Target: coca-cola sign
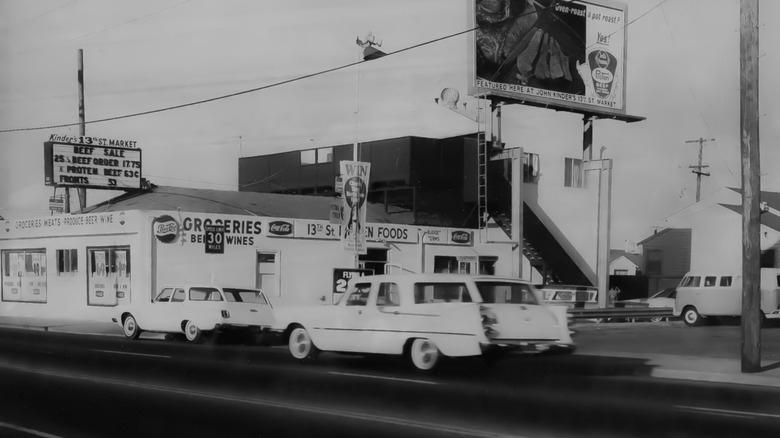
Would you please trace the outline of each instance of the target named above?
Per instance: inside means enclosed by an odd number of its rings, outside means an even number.
[[[152,225],[155,237],[162,243],[172,243],[177,239],[179,232],[179,224],[174,218],[168,215],[165,215],[155,218],[155,219]]]
[[[292,235],[293,231],[293,227],[291,223],[284,221],[274,221],[269,223],[269,234],[279,236],[288,236]]]
[[[453,243],[464,244],[469,244],[471,241],[471,233],[464,231],[452,231],[451,236],[451,240]]]

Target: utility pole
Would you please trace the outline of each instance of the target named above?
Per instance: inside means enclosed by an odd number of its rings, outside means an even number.
[[[80,136],[85,136],[85,113],[84,90],[84,77],[83,54],[83,49],[78,49],[78,85],[79,107],[79,118],[80,122],[79,129]],[[77,191],[79,200],[80,210],[82,213],[86,207],[87,194],[86,193],[86,188],[78,188]]]
[[[708,139],[700,138],[696,140],[685,141],[685,143],[699,143],[698,165],[688,167],[694,170],[691,172],[697,175],[696,202],[700,202],[701,190],[701,176],[710,176],[710,172],[704,172],[703,169],[710,167],[707,165],[703,165],[703,149],[704,143],[709,141],[713,141],[716,139]]]
[[[761,371],[761,322],[763,315],[760,304],[760,166],[759,139],[759,68],[758,61],[759,39],[758,19],[759,11],[758,0],[740,0],[740,117],[742,180],[742,238],[743,244],[742,285],[741,344],[741,372],[752,373]]]

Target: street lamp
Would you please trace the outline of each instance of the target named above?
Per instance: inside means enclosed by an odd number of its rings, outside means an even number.
[[[353,149],[353,161],[359,161],[360,156],[359,151],[359,114],[360,92],[360,64],[364,62],[380,58],[387,54],[376,48],[382,46],[382,40],[377,41],[370,31],[362,41],[359,35],[356,39],[356,44],[362,49],[359,55],[357,64],[357,92],[355,118],[356,118],[356,131]]]

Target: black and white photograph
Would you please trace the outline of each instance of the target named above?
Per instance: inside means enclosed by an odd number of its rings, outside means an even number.
[[[775,77],[780,76],[780,2],[765,0],[161,0],[0,0],[0,438],[217,437],[502,437],[772,437],[780,427],[780,171],[780,116]]]

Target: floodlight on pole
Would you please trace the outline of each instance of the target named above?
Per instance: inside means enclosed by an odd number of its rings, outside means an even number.
[[[455,88],[447,87],[442,90],[439,97],[434,98],[435,103],[448,109],[476,123],[479,123],[479,116],[473,117],[466,113],[467,106],[467,102],[462,103],[463,110],[458,109],[458,104],[460,97],[459,91]]]

